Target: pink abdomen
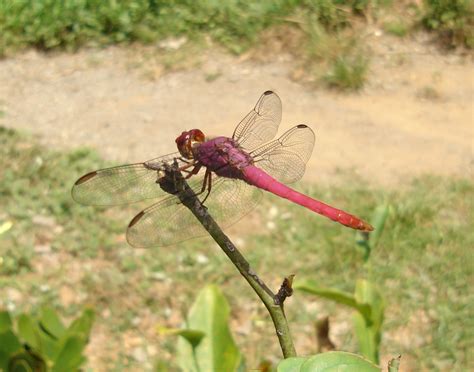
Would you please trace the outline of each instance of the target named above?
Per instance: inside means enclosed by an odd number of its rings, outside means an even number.
[[[262,170],[252,165],[250,165],[241,170],[245,181],[250,184],[270,192],[278,196],[282,197],[322,215],[351,228],[366,231],[372,231],[373,227],[369,224],[355,216],[341,210],[332,207],[298,192],[279,182],[267,174]]]

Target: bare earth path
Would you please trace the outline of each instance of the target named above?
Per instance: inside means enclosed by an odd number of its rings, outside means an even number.
[[[349,169],[367,180],[383,185],[393,185],[404,181],[406,177],[427,173],[446,175],[472,174],[474,127],[473,115],[474,81],[474,66],[471,58],[443,55],[434,48],[418,43],[384,37],[372,40],[374,54],[368,85],[361,93],[341,94],[323,89],[313,90],[294,82],[288,77],[292,64],[291,58],[283,56],[275,63],[263,64],[241,60],[217,53],[209,53],[203,57],[201,66],[191,70],[162,75],[152,56],[148,59],[138,54],[141,50],[113,48],[47,56],[32,52],[0,62],[0,109],[5,112],[0,124],[36,133],[43,142],[54,147],[92,146],[107,158],[120,163],[141,161],[174,151],[174,139],[183,130],[197,127],[209,134],[231,134],[235,125],[253,106],[261,93],[268,88],[277,91],[282,98],[284,109],[281,131],[299,123],[307,123],[317,132],[317,143],[305,177],[309,181],[329,181],[336,170]]]

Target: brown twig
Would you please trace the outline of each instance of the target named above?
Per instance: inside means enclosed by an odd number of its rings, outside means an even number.
[[[191,211],[236,267],[240,273],[247,281],[262,301],[267,309],[272,319],[284,358],[297,356],[284,312],[283,305],[284,299],[292,294],[280,294],[275,295],[251,267],[249,263],[230,240],[223,232],[192,190],[176,167],[170,167],[165,172],[165,176],[159,182],[162,189],[167,192],[176,195],[183,204]],[[288,287],[291,288],[291,282]]]

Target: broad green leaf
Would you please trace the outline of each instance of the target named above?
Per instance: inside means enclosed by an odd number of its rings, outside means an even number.
[[[12,321],[10,315],[8,311],[0,311],[0,333],[4,332],[12,328]]]
[[[39,337],[38,330],[37,326],[33,320],[29,315],[25,314],[21,314],[17,320],[18,329],[18,333],[22,341],[32,348],[41,351],[41,343]]]
[[[369,361],[358,355],[346,352],[334,351],[320,354],[313,356],[303,363],[299,371],[300,372],[341,372],[345,371],[350,372],[380,372],[381,369]]]
[[[9,355],[7,352],[3,351],[1,347],[0,348],[0,371],[5,371],[7,368],[8,363]]]
[[[7,370],[8,365],[9,361],[13,354],[18,352],[22,350],[22,347],[18,339],[15,334],[10,330],[5,331],[7,332],[0,333],[0,371]]]
[[[59,318],[55,310],[49,307],[44,307],[41,314],[40,321],[41,327],[49,334],[54,338],[59,339],[63,336],[66,330],[65,326],[63,324]]]
[[[354,295],[341,291],[337,289],[321,287],[317,286],[316,282],[309,280],[304,281],[297,281],[293,286],[293,288],[328,299],[347,306],[351,307],[356,310],[360,312],[365,317],[370,318],[371,308],[366,304],[358,302]]]
[[[308,358],[304,357],[291,357],[293,358],[288,358],[283,360],[278,364],[277,368],[277,372],[299,372],[301,367],[302,366],[304,362],[308,360]]]
[[[83,337],[85,341],[89,339],[90,332],[95,318],[95,314],[94,310],[90,309],[85,309],[80,317],[74,320],[67,330],[66,335],[68,336],[77,335]]]
[[[192,346],[192,347],[196,347],[201,341],[205,335],[206,334],[202,331],[190,329],[167,328],[159,328],[158,331],[161,335],[178,335],[182,337],[188,341]]]
[[[49,334],[45,332],[41,329],[40,328],[38,332],[39,338],[39,350],[41,351],[42,355],[46,357],[50,360],[54,360],[59,351],[60,344],[59,344],[58,340],[52,338]]]
[[[65,340],[59,353],[57,357],[54,361],[52,372],[65,372],[77,370],[80,365],[84,362],[84,357],[83,359],[82,353],[85,347],[85,341],[79,336],[70,336]]]
[[[0,334],[0,350],[1,350],[7,353],[14,353],[20,351],[22,348],[22,346],[16,335],[14,334],[12,330],[8,330]]]
[[[213,285],[208,285],[199,294],[189,312],[187,320],[187,328],[204,332],[206,336],[202,340],[194,349],[192,345],[181,337],[178,342],[178,362],[182,369],[186,371],[236,371],[242,364],[242,356],[235,343],[231,335],[228,323],[229,321],[229,306],[225,298],[217,286]]]

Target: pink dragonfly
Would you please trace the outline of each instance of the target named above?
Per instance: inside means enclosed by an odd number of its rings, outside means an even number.
[[[372,226],[355,216],[311,198],[285,185],[295,182],[303,176],[306,164],[313,150],[315,135],[307,125],[297,125],[273,141],[281,120],[281,101],[277,94],[271,91],[265,91],[255,106],[237,126],[231,138],[222,136],[209,139],[198,129],[183,132],[176,140],[178,152],[140,163],[114,167],[91,172],[78,179],[72,188],[72,197],[81,204],[101,206],[116,205],[138,202],[142,200],[168,196],[142,211],[132,219],[127,230],[127,240],[132,246],[139,247],[164,246],[207,234],[204,229],[175,195],[167,194],[159,185],[170,165],[177,164],[192,189],[200,198],[216,221],[224,228],[236,222],[258,205],[263,189],[284,198],[349,227],[367,232],[373,230]]]

